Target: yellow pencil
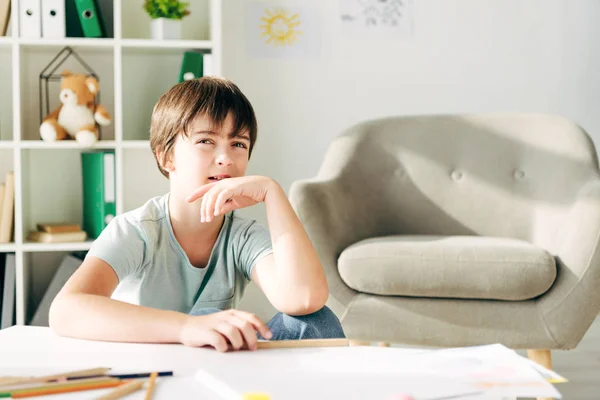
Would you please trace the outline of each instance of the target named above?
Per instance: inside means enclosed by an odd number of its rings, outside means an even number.
[[[158,373],[156,372],[152,372],[149,379],[149,382],[145,397],[145,400],[149,400],[151,399],[155,383]]]

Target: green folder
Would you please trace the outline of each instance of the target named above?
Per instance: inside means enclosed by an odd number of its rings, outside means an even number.
[[[182,63],[179,76],[179,81],[180,83],[186,80],[189,80],[199,78],[203,76],[203,54],[196,52],[184,52]]]
[[[116,195],[115,172],[115,155],[113,150],[81,152],[82,171],[83,203],[83,221],[82,228],[87,233],[89,238],[94,239],[98,237],[102,231],[114,217],[116,214]]]
[[[103,35],[99,13],[95,0],[75,0],[75,4],[77,9],[79,20],[85,37],[103,37]]]

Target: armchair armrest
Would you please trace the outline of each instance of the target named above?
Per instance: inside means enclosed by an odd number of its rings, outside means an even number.
[[[600,311],[600,178],[588,182],[581,188],[575,201],[567,214],[563,229],[559,232],[560,238],[556,252],[556,258],[558,271],[557,280],[548,293],[539,299],[540,311],[549,332],[561,348],[572,348],[577,345]]]

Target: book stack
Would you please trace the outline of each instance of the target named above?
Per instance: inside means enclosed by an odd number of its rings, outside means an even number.
[[[37,231],[32,231],[28,236],[28,240],[33,242],[52,243],[79,242],[84,242],[87,238],[87,233],[81,229],[80,225],[76,224],[61,224],[41,223],[37,225]]]
[[[14,203],[15,183],[13,171],[9,171],[6,175],[6,180],[2,183],[0,183],[0,243],[7,243],[11,242],[13,237],[14,215]]]

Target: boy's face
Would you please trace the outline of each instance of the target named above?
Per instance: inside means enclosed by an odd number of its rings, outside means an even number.
[[[248,132],[239,132],[237,136],[231,137],[234,126],[232,118],[229,114],[219,130],[209,120],[201,116],[194,121],[188,131],[189,135],[179,134],[172,149],[172,153],[165,165],[166,169],[169,173],[172,188],[176,189],[185,195],[205,184],[232,177],[244,176],[249,158],[250,138]]]

